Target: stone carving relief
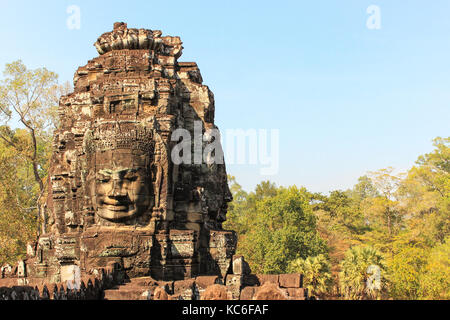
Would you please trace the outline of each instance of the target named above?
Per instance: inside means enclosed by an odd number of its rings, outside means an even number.
[[[36,275],[61,281],[63,266],[78,265],[82,273],[116,264],[129,277],[150,275],[158,279],[182,279],[202,274],[214,274],[224,276],[236,245],[236,235],[231,231],[224,231],[221,224],[226,220],[227,203],[232,200],[227,183],[226,169],[224,163],[190,163],[174,164],[170,153],[178,141],[172,141],[172,134],[176,128],[183,128],[194,136],[195,124],[200,122],[202,132],[214,127],[214,96],[207,86],[203,85],[200,71],[194,62],[178,62],[182,49],[180,37],[163,36],[161,31],[128,28],[125,23],[115,23],[113,31],[102,34],[94,44],[99,55],[77,70],[74,76],[74,92],[61,98],[59,109],[60,124],[55,133],[50,182],[47,225],[42,229],[48,232],[40,237],[46,242],[39,241],[30,271]],[[225,239],[220,243],[213,239]],[[208,141],[203,141],[203,149]]]

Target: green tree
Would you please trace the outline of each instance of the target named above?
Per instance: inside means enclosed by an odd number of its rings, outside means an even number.
[[[305,259],[300,258],[292,261],[289,263],[288,272],[297,273],[303,274],[303,285],[312,295],[322,297],[326,295],[331,289],[333,282],[331,271],[331,265],[325,255],[321,254],[315,257],[309,257]]]
[[[57,75],[43,67],[31,71],[19,60],[6,65],[0,85],[0,181],[0,263],[6,261],[12,263],[25,255],[27,242],[34,239],[41,230],[38,226],[45,226],[45,217],[44,202],[48,172],[49,158],[51,154],[53,130],[57,124],[56,116],[59,97],[69,91],[70,87],[67,83],[62,86],[57,83]]]
[[[345,191],[336,190],[331,192],[328,196],[317,194],[313,195],[313,206],[317,219],[318,230],[322,238],[326,240],[328,245],[333,278],[337,279],[340,271],[340,262],[345,258],[345,253],[352,245],[356,245],[360,243],[358,237],[371,229],[365,224],[365,218],[362,211],[361,206],[362,201],[376,194],[375,189],[371,183],[371,180],[365,176],[360,178],[358,183],[353,189]],[[334,281],[335,285],[339,282]],[[337,291],[338,287],[333,290]]]
[[[244,237],[247,232],[249,228],[249,220],[253,214],[255,207],[250,203],[249,198],[252,198],[253,196],[242,189],[241,185],[238,184],[234,176],[228,175],[228,180],[233,198],[233,201],[229,205],[227,215],[227,220],[223,224],[223,228],[236,231],[239,237],[239,238]]]
[[[390,285],[389,292],[390,296],[396,299],[419,299],[419,292],[420,284],[423,268],[426,263],[428,253],[426,249],[415,246],[406,245],[400,248],[394,255],[392,259],[388,262],[389,270],[389,277]]]
[[[255,196],[257,200],[261,200],[267,197],[271,197],[276,196],[278,190],[275,184],[269,181],[262,181],[262,182],[258,184],[255,188]]]
[[[23,258],[26,252],[26,243],[35,237],[36,233],[37,210],[35,198],[33,196],[39,190],[33,177],[31,165],[24,157],[13,148],[0,139],[0,265],[6,262],[12,264],[16,263],[18,259]],[[24,129],[17,129],[14,136],[17,144],[28,144],[28,136]]]
[[[341,263],[341,271],[339,275],[339,279],[341,291],[347,299],[368,299],[379,298],[383,288],[386,282],[385,277],[385,269],[384,260],[381,254],[377,250],[372,247],[366,246],[356,246],[349,249],[346,254],[344,259]],[[376,266],[380,272],[380,287],[378,288],[368,285],[369,277],[374,276],[374,271],[371,270],[370,266]]]
[[[223,224],[224,228],[236,231],[240,239],[244,239],[249,230],[253,229],[253,223],[257,214],[257,203],[265,198],[277,195],[278,189],[275,184],[268,181],[264,181],[257,185],[254,192],[247,193],[237,182],[235,176],[228,175],[228,179],[230,187],[230,190],[233,196],[233,200],[229,206],[227,216],[227,221]]]
[[[358,183],[354,186],[352,190],[349,191],[350,196],[357,202],[359,203],[366,199],[370,198],[374,198],[380,196],[379,192],[378,191],[374,185],[371,179],[366,175],[359,177],[358,179]]]
[[[401,198],[403,209],[408,215],[408,221],[407,234],[409,241],[422,244],[430,247],[434,246],[437,242],[443,243],[445,238],[450,232],[450,174],[449,170],[450,156],[450,138],[438,138],[434,140],[435,151],[419,157],[415,165],[408,172],[407,176],[402,182],[399,189],[399,193]]]
[[[33,177],[39,191],[28,195],[36,201],[38,220],[45,218],[42,199],[46,190],[45,185],[45,178],[47,174],[49,156],[51,151],[52,132],[56,123],[56,116],[59,96],[69,90],[69,85],[61,86],[57,84],[58,75],[44,68],[29,70],[20,60],[7,64],[3,73],[4,78],[0,83],[0,125],[2,125],[0,132],[0,139],[7,145],[12,148],[31,165]],[[18,131],[10,129],[9,124],[15,121],[24,127],[25,131]],[[16,135],[20,133],[20,138]],[[27,137],[23,137],[26,132]],[[24,139],[28,142],[23,143]]]
[[[371,180],[377,191],[378,196],[365,198],[361,203],[361,209],[364,215],[366,224],[369,230],[359,237],[360,242],[372,245],[379,249],[384,253],[388,253],[393,254],[392,248],[392,244],[395,238],[404,227],[404,222],[405,212],[402,208],[398,196],[398,190],[402,179],[401,175],[397,176],[392,174],[394,169],[390,167],[391,168],[383,169],[370,173]]]
[[[448,297],[448,284],[450,280],[448,269],[449,259],[448,252],[445,251],[448,246],[445,240],[450,232],[450,212],[448,204],[450,196],[449,180],[449,166],[450,156],[449,139],[438,138],[433,141],[435,149],[430,153],[420,156],[416,164],[408,172],[405,178],[400,183],[397,194],[399,205],[405,216],[403,228],[396,236],[392,245],[394,251],[392,257],[388,261],[391,285],[390,294],[394,299],[426,299]]]
[[[290,261],[300,258],[305,258],[327,253],[327,248],[324,240],[320,238],[316,228],[316,219],[309,204],[309,195],[305,189],[299,189],[295,187],[279,188],[277,194],[272,197],[266,197],[256,203],[256,215],[246,236],[241,242],[240,253],[246,257],[255,273],[286,273]]]
[[[420,299],[433,299],[450,300],[450,237],[447,237],[443,244],[439,244],[432,249],[428,257],[426,264],[422,270],[422,276],[420,280],[419,295]]]

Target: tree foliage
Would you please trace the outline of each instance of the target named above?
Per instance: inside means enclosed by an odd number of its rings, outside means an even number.
[[[347,251],[344,259],[341,263],[340,282],[340,287],[344,296],[349,299],[364,299],[371,298],[371,299],[380,297],[382,288],[376,289],[367,284],[370,277],[374,275],[370,268],[372,265],[379,269],[380,280],[382,284],[386,282],[382,280],[385,276],[385,267],[382,254],[372,247],[364,246],[356,246],[351,248]]]
[[[340,291],[343,297],[354,299],[384,298],[405,299],[449,299],[449,265],[448,236],[450,232],[450,138],[436,138],[433,143],[434,149],[430,153],[420,156],[413,167],[405,173],[396,174],[393,168],[377,170],[361,177],[352,189],[331,191],[328,195],[313,193],[295,187],[283,188],[266,181],[257,186],[254,192],[246,193],[232,176],[231,187],[235,200],[231,205],[226,226],[238,232],[240,238],[239,252],[248,258],[255,272],[270,273],[300,270],[313,279],[316,294],[322,295],[325,287],[329,295]],[[383,287],[379,291],[368,290],[366,280],[370,274],[366,268],[372,264],[380,266]],[[322,286],[316,275],[320,264],[317,257],[322,252],[323,256],[320,261],[330,263],[332,287]],[[329,271],[323,271],[327,276]]]
[[[12,264],[25,255],[26,247],[26,243],[35,236],[37,219],[36,195],[39,194],[39,189],[35,181],[32,173],[32,169],[27,159],[25,158],[13,148],[0,140],[0,264],[7,262]],[[20,143],[27,143],[27,136],[24,130],[18,129],[15,135],[15,139],[19,140],[24,139]]]
[[[314,257],[308,257],[305,259],[299,258],[290,262],[288,268],[288,272],[297,273],[303,274],[303,286],[308,289],[310,294],[321,297],[325,296],[331,289],[333,284],[333,280],[331,272],[331,265],[329,261],[325,255],[321,254]]]
[[[71,89],[67,84],[63,86],[58,84],[56,74],[44,68],[30,70],[19,60],[6,65],[0,85],[0,130],[1,174],[0,193],[1,197],[0,220],[0,263],[5,261],[13,262],[24,255],[26,248],[26,242],[34,238],[42,219],[45,219],[44,203],[43,201],[46,190],[45,184],[47,176],[53,130],[57,122],[56,117],[59,96]]]
[[[244,255],[249,262],[254,272],[261,273],[282,273],[287,271],[289,263],[295,259],[327,253],[325,242],[320,237],[316,228],[316,218],[309,205],[310,195],[305,189],[299,189],[295,187],[285,188],[278,188],[274,185],[269,183],[262,183],[256,187],[255,193],[245,194],[233,184],[230,189],[239,197],[243,196],[245,201],[238,201],[230,210],[225,228],[233,228],[239,233],[239,242],[238,253]]]
[[[420,284],[417,297],[421,299],[433,299],[450,300],[450,294],[450,237],[447,237],[444,243],[439,244],[431,249],[426,262],[422,269],[422,275],[420,278]]]

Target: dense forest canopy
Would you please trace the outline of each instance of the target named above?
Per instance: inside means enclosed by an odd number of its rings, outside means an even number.
[[[393,168],[382,169],[359,178],[358,183],[350,190],[335,190],[326,195],[293,186],[288,188],[276,186],[268,180],[256,186],[255,191],[247,193],[240,186],[235,177],[229,177],[234,200],[230,207],[225,228],[237,230],[239,237],[238,253],[246,257],[253,271],[263,273],[304,272],[306,283],[315,294],[324,297],[338,297],[354,299],[382,298],[407,299],[450,299],[450,138],[435,138],[433,151],[419,157],[414,166],[403,174],[393,175]]]

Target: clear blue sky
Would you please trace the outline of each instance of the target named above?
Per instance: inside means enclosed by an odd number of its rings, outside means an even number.
[[[313,191],[327,191],[351,187],[367,171],[392,166],[400,170],[408,169],[420,154],[432,151],[431,140],[438,136],[450,136],[450,2],[446,0],[418,1],[345,0],[287,1],[98,1],[40,1],[0,0],[0,66],[21,58],[30,69],[44,66],[60,75],[61,81],[71,80],[75,69],[97,55],[93,44],[100,34],[111,30],[114,21],[124,21],[131,27],[163,30],[164,35],[179,35],[184,43],[184,53],[180,60],[198,62],[204,81],[214,92],[216,101],[216,122],[223,131],[229,128],[280,129],[280,173],[270,177],[260,175],[258,166],[228,165],[228,169],[248,191],[263,179],[269,179],[280,185],[302,185]],[[378,5],[381,10],[381,30],[369,30],[366,26],[368,5]],[[68,17],[66,10],[70,4],[81,8],[81,30],[69,30],[65,24]]]

